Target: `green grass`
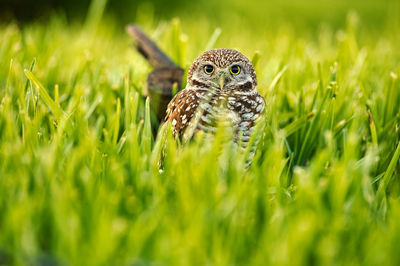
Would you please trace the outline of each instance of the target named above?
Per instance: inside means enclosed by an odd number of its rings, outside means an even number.
[[[137,20],[172,58],[187,69],[193,59],[207,48],[226,47],[239,49],[255,63],[259,82],[258,91],[265,96],[267,104],[263,120],[258,124],[253,140],[258,149],[251,167],[246,169],[246,156],[224,141],[225,133],[221,128],[214,140],[197,138],[185,145],[177,145],[168,127],[162,127],[156,139],[152,136],[153,116],[143,94],[150,66],[132,47],[129,37],[112,17],[102,15],[105,1],[96,1],[84,24],[66,23],[63,16],[54,15],[48,22],[35,22],[21,26],[12,23],[0,25],[0,264],[13,265],[263,265],[399,265],[400,228],[399,169],[400,143],[400,65],[400,42],[399,6],[394,2],[385,9],[390,15],[373,29],[362,9],[353,12],[339,6],[332,11],[348,14],[342,25],[328,21],[313,29],[290,21],[277,25],[257,25],[243,19],[237,20],[182,14],[181,20],[156,21],[146,5],[148,16],[138,13]],[[163,157],[163,172],[159,172],[159,160]],[[297,15],[312,16],[305,11]],[[274,11],[268,13],[273,20]]]

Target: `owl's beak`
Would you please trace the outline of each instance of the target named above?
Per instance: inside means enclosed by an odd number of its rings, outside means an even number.
[[[224,78],[221,77],[219,81],[220,90],[221,89],[222,89],[224,85]]]
[[[225,84],[224,85],[225,81],[225,75],[221,75],[219,79],[219,88],[222,89],[223,89],[223,88]]]

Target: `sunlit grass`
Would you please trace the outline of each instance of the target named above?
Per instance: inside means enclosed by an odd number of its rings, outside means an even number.
[[[97,1],[84,25],[68,24],[56,15],[47,23],[33,23],[24,26],[0,25],[0,263],[22,265],[143,265],[151,264],[190,265],[216,264],[221,265],[285,265],[336,264],[399,265],[398,248],[400,244],[399,159],[400,86],[398,81],[400,54],[397,40],[400,30],[388,22],[382,33],[369,36],[356,12],[350,12],[343,28],[336,29],[325,24],[312,34],[306,27],[287,24],[270,32],[260,27],[249,31],[245,24],[232,28],[228,22],[217,27],[201,18],[156,22],[138,18],[139,22],[170,56],[185,68],[205,49],[216,47],[238,48],[255,63],[259,82],[258,91],[265,96],[267,104],[264,116],[253,136],[258,149],[251,165],[247,168],[246,156],[224,140],[225,133],[222,128],[213,140],[199,136],[186,145],[177,145],[168,127],[160,127],[157,139],[153,138],[152,127],[157,126],[143,92],[151,67],[131,46],[131,39],[109,18],[101,16],[104,1]],[[163,171],[159,171],[161,159]]]

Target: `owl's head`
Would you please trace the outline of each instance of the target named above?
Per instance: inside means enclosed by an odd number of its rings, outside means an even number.
[[[214,49],[205,52],[195,59],[189,69],[187,77],[187,83],[192,87],[207,88],[211,88],[225,90],[233,90],[250,91],[256,89],[257,81],[255,70],[249,59],[239,52],[232,49]]]

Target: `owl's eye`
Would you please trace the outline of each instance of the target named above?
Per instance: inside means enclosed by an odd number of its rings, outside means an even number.
[[[214,67],[211,65],[205,65],[204,70],[206,74],[211,75],[214,71]]]
[[[230,73],[234,75],[238,75],[239,74],[241,70],[240,66],[236,65],[232,66],[230,69]]]

